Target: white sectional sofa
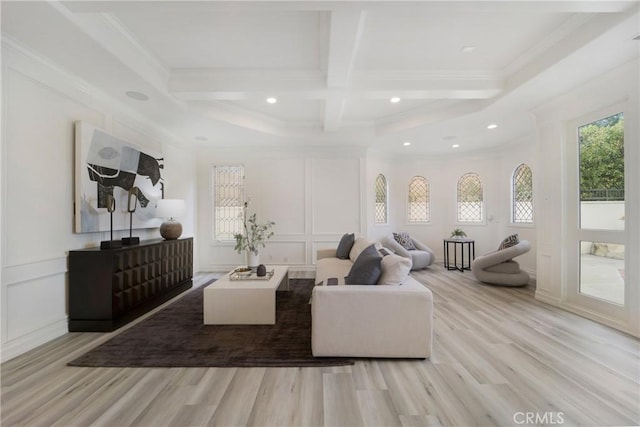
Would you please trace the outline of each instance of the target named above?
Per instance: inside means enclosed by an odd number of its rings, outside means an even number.
[[[316,274],[316,284],[312,296],[312,352],[314,356],[401,358],[430,358],[432,348],[433,298],[431,291],[407,274],[400,285],[368,285],[350,284],[326,285],[333,282],[332,278],[343,279],[347,276],[360,251],[371,242],[357,238],[348,259],[336,259],[336,250],[319,250],[317,255]]]

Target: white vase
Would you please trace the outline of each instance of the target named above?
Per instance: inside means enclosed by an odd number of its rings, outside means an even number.
[[[247,250],[247,265],[250,269],[251,267],[252,272],[255,272],[259,263],[259,254],[249,250],[248,252]]]

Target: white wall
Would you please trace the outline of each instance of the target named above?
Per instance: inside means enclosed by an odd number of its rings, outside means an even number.
[[[514,169],[521,163],[527,163],[535,171],[533,156],[535,152],[534,137],[518,140],[500,151],[463,158],[456,156],[434,159],[411,156],[393,158],[375,151],[351,150],[316,150],[282,149],[266,151],[256,147],[249,149],[217,149],[199,148],[197,155],[199,213],[198,217],[200,266],[207,270],[223,270],[245,263],[244,256],[235,252],[233,243],[215,242],[212,236],[212,165],[241,164],[245,166],[245,196],[251,197],[251,212],[257,212],[260,221],[276,221],[275,235],[261,252],[261,263],[286,263],[299,269],[313,269],[316,249],[336,246],[343,233],[352,232],[376,240],[393,231],[407,231],[434,249],[438,261],[442,261],[442,239],[449,236],[452,229],[462,227],[476,242],[476,254],[493,251],[508,234],[518,233],[522,239],[531,240],[533,250],[519,259],[522,267],[534,275],[536,271],[536,240],[535,227],[510,224],[510,180]],[[458,178],[466,172],[477,172],[483,179],[486,213],[492,219],[478,225],[456,224],[456,186]],[[431,223],[416,225],[406,222],[406,204],[409,181],[416,174],[429,179],[432,200]],[[389,187],[389,224],[374,224],[375,180],[379,173],[385,174]]]
[[[193,212],[195,211],[193,161],[192,151],[140,118],[127,106],[115,104],[109,97],[82,81],[51,66],[44,60],[11,43],[3,42],[2,49],[2,188],[1,239],[2,245],[1,328],[2,360],[6,360],[67,332],[67,254],[69,250],[99,245],[100,241],[108,239],[108,233],[73,234],[74,166],[74,121],[82,120],[108,131],[121,138],[143,147],[163,152],[166,159],[163,174],[166,180],[167,197],[185,198],[191,214],[182,220],[186,237],[194,234]],[[159,237],[157,229],[136,231],[142,239]],[[129,233],[117,232],[114,237],[119,238]]]
[[[589,201],[587,202],[581,202],[581,208],[580,212],[581,224],[583,228],[611,230],[624,230],[625,221],[623,220],[625,213],[625,203],[622,201]]]
[[[532,249],[529,253],[518,258],[522,268],[535,276],[536,270],[536,244],[535,225],[520,225],[511,223],[510,217],[511,177],[514,169],[521,163],[528,163],[535,175],[535,147],[533,135],[514,142],[510,145],[488,153],[463,156],[450,156],[438,158],[410,155],[403,157],[389,158],[374,154],[367,158],[368,234],[374,238],[379,238],[390,232],[405,231],[423,242],[433,249],[436,254],[436,260],[442,262],[443,258],[443,239],[448,238],[453,228],[462,228],[475,242],[476,255],[495,250],[506,236],[517,233],[521,239],[528,239],[532,244]],[[482,178],[485,206],[485,221],[477,224],[458,224],[456,218],[456,202],[457,180],[468,171],[476,173]],[[424,176],[430,184],[431,204],[431,222],[422,224],[412,224],[407,222],[407,208],[408,186],[413,176]],[[373,208],[374,202],[373,185],[375,178],[380,172],[386,175],[389,184],[390,210],[390,224],[385,226],[373,224]]]
[[[343,233],[352,232],[360,235],[364,232],[362,191],[364,151],[359,149],[332,150],[274,149],[265,150],[258,147],[239,149],[215,149],[200,147],[197,152],[198,199],[200,203],[198,218],[200,267],[204,270],[224,270],[246,263],[244,255],[234,252],[234,242],[214,241],[212,227],[212,175],[213,165],[244,165],[245,177],[245,197],[251,199],[250,212],[257,212],[259,222],[275,221],[274,235],[260,251],[260,263],[286,264],[301,269],[312,269],[317,248],[335,248]]]

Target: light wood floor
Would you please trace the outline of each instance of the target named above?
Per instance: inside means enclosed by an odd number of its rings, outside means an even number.
[[[639,425],[639,340],[593,322],[533,300],[531,289],[514,289],[483,286],[475,282],[470,273],[448,272],[439,265],[413,275],[433,291],[435,302],[435,350],[430,360],[397,361],[381,360],[358,361],[354,366],[326,368],[69,368],[64,364],[106,339],[112,334],[71,333],[2,365],[2,426],[195,426],[199,425],[334,426],[530,425],[534,424],[600,426]],[[198,285],[207,278],[198,277]]]

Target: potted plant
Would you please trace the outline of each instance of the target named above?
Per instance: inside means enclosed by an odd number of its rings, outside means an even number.
[[[272,221],[268,221],[260,224],[257,220],[256,212],[248,216],[248,207],[249,201],[244,203],[242,215],[243,221],[243,233],[236,233],[234,236],[236,242],[235,249],[239,254],[246,250],[247,256],[247,266],[255,270],[259,264],[259,246],[265,247],[265,241],[273,236],[272,226],[276,224]]]
[[[450,237],[453,238],[457,239],[461,239],[465,237],[467,237],[467,235],[463,230],[459,229],[454,229],[451,233]]]

